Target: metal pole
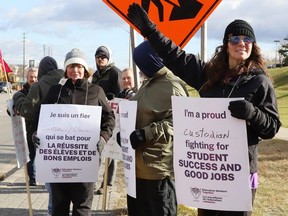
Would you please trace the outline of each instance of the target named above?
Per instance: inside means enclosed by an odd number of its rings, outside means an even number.
[[[201,60],[207,62],[207,21],[205,21],[201,27]],[[201,209],[197,209],[197,214],[198,216],[202,216],[202,212]]]
[[[275,44],[276,42],[275,56],[275,66],[276,68],[277,60],[278,46],[278,43],[281,41],[279,40],[274,40]]]
[[[201,28],[201,60],[206,62],[207,60],[207,22],[204,22]]]
[[[132,62],[132,66],[134,74],[134,81],[136,89],[138,90],[140,86],[139,72],[137,66],[136,68],[136,64],[133,61],[133,51],[136,46],[135,44],[136,42],[135,31],[131,26],[130,28],[130,41],[131,49],[130,62]]]

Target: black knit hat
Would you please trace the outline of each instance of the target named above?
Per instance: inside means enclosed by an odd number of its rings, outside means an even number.
[[[228,37],[228,35],[232,34],[233,36],[244,35],[250,37],[256,42],[256,37],[255,37],[253,28],[250,25],[250,24],[243,20],[236,19],[227,26],[224,34],[223,43],[224,43],[227,41]]]
[[[96,51],[95,53],[95,57],[98,55],[105,57],[109,60],[110,59],[110,55],[109,50],[108,48],[104,46],[100,46]]]

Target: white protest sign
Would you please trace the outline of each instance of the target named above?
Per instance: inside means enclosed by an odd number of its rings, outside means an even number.
[[[15,146],[17,163],[17,167],[20,168],[25,165],[30,161],[29,157],[27,141],[26,136],[26,131],[25,122],[24,118],[20,116],[15,114],[13,108],[13,101],[14,100],[11,99],[7,100],[7,107],[10,113],[12,126],[12,130],[14,142]]]
[[[136,118],[137,108],[137,102],[135,101],[122,101],[119,103],[120,123],[120,132],[121,140],[122,156],[124,164],[124,172],[126,184],[126,190],[128,195],[132,197],[136,198],[136,179],[135,156],[135,150],[131,147],[130,140],[130,135],[135,129]]]
[[[40,139],[40,145],[36,153],[36,180],[42,182],[96,182],[98,178],[99,160],[99,154],[96,146],[100,137],[100,127],[102,107],[98,106],[72,105],[62,104],[51,104],[47,105],[41,105],[41,109],[37,134]]]
[[[127,99],[115,98],[112,100],[108,101],[110,105],[112,110],[114,111],[115,117],[115,128],[114,128],[112,137],[109,139],[102,152],[102,156],[118,160],[122,160],[122,151],[119,145],[117,144],[116,135],[120,130],[119,121],[119,103],[124,100],[126,100]]]
[[[232,117],[228,108],[229,102],[236,99],[222,98],[185,98],[172,96],[173,116],[174,138],[174,164],[175,180],[177,199],[178,203],[197,208],[220,210],[243,211],[251,211],[252,207],[250,183],[249,182],[249,166],[247,137],[245,121]]]

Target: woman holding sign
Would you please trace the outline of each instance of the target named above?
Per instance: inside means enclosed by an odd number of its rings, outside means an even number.
[[[253,28],[245,20],[235,20],[228,25],[225,30],[223,40],[223,44],[217,48],[215,53],[209,62],[204,62],[199,59],[197,55],[187,53],[160,32],[149,18],[146,13],[137,3],[133,3],[128,10],[128,16],[130,20],[140,31],[143,36],[147,38],[152,46],[160,57],[163,58],[164,63],[172,72],[198,91],[201,97],[230,98],[244,97],[244,100],[238,100],[230,102],[228,109],[231,111],[231,115],[236,118],[246,120],[247,124],[247,133],[249,156],[252,199],[253,203],[258,182],[258,168],[257,164],[259,139],[268,139],[273,138],[278,131],[281,125],[279,117],[276,98],[273,86],[267,71],[257,43]],[[202,216],[220,216],[251,215],[253,212],[246,212],[207,210],[201,210]]]
[[[66,79],[61,80],[59,84],[51,88],[45,102],[49,104],[76,104],[87,105],[102,106],[102,110],[100,139],[97,145],[97,149],[100,155],[104,147],[104,146],[111,136],[115,125],[115,116],[107,101],[104,91],[100,86],[88,82],[89,73],[88,72],[88,67],[83,53],[79,49],[73,48],[66,56],[64,65],[65,71],[64,76]],[[51,183],[52,195],[52,216],[69,216],[70,202],[73,202],[73,210],[72,215],[77,215],[86,216],[91,215],[91,208],[94,192],[94,188],[95,182],[81,182],[77,183]]]

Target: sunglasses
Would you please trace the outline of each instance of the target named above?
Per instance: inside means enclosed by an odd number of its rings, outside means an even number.
[[[250,37],[245,36],[245,37],[242,38],[238,36],[233,36],[229,38],[228,41],[233,45],[237,45],[241,42],[239,41],[243,41],[246,45],[249,44],[253,43],[254,41],[255,40]]]
[[[102,55],[97,55],[94,57],[103,59],[108,58],[106,56]]]

